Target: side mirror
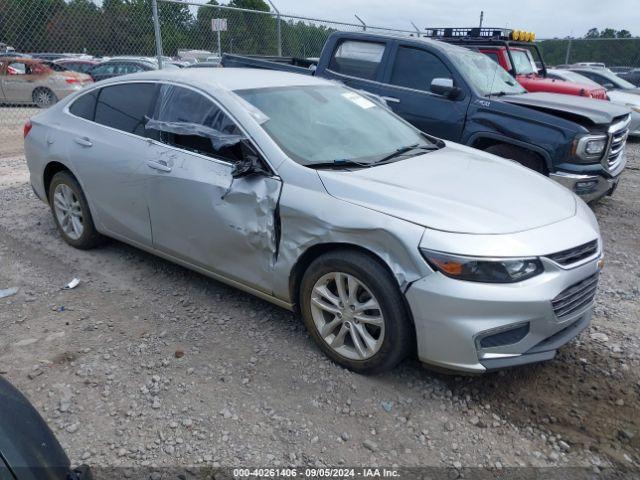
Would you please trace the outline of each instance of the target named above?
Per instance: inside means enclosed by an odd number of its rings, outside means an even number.
[[[611,83],[605,83],[602,85],[605,89],[609,90],[610,89],[614,89],[615,87],[615,85]]]
[[[240,146],[242,154],[242,159],[235,163],[232,169],[231,174],[232,178],[236,179],[254,174],[270,174],[264,167],[259,155],[249,141],[244,140],[240,142]]]
[[[434,78],[431,83],[430,88],[431,92],[438,95],[451,99],[455,98],[460,94],[460,89],[454,86],[453,79],[449,78]]]

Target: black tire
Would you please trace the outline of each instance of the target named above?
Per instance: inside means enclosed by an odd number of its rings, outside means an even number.
[[[415,329],[409,315],[404,299],[396,282],[382,264],[370,256],[355,250],[336,250],[322,255],[313,261],[307,269],[301,281],[299,304],[304,322],[311,336],[325,354],[335,362],[357,373],[368,374],[378,373],[392,369],[407,356],[413,353],[415,346]],[[313,318],[311,306],[312,291],[316,282],[324,276],[333,272],[339,272],[351,275],[366,286],[378,302],[384,323],[384,335],[378,351],[369,358],[361,360],[351,359],[341,355],[328,345],[319,333]]]
[[[80,185],[72,174],[68,171],[62,171],[55,174],[52,179],[49,186],[49,203],[51,208],[54,221],[58,230],[65,242],[74,247],[80,249],[90,249],[96,247],[102,242],[103,238],[97,231],[93,222],[88,203]],[[71,189],[80,206],[82,222],[82,234],[77,238],[72,238],[66,233],[59,220],[54,207],[54,196],[56,189],[60,185],[65,185]]]
[[[34,90],[32,94],[32,98],[36,106],[43,109],[48,108],[58,102],[57,96],[49,89],[45,87],[39,87]]]
[[[489,147],[484,151],[504,158],[513,160],[522,165],[528,168],[544,175],[548,173],[543,161],[539,156],[534,153],[513,145],[503,144],[498,144]]]

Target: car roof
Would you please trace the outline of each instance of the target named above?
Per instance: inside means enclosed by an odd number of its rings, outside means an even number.
[[[21,62],[27,64],[44,64],[44,63],[43,59],[35,58],[22,57],[8,56],[3,56],[5,57],[0,57],[0,61],[10,61],[13,63],[17,62]]]
[[[333,85],[334,82],[313,76],[287,72],[245,68],[188,68],[184,69],[156,70],[136,73],[114,78],[112,82],[127,80],[138,80],[173,81],[203,88],[221,88],[227,91],[289,86],[324,85]]]

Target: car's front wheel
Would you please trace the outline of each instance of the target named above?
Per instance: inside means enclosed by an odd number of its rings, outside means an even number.
[[[69,171],[62,171],[54,174],[49,187],[49,201],[57,228],[65,241],[70,245],[80,249],[89,249],[99,244],[102,238],[95,228],[86,198],[76,178]]]
[[[300,306],[305,325],[313,338],[326,355],[341,365],[359,373],[376,373],[391,369],[412,352],[414,344],[414,330],[398,285],[390,274],[378,261],[366,254],[353,250],[343,250],[326,253],[313,261],[303,276],[300,291]]]

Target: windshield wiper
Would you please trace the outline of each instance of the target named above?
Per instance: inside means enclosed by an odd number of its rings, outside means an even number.
[[[420,150],[431,151],[439,149],[437,146],[423,145],[418,144],[410,145],[398,148],[396,151],[372,163],[372,165],[378,165],[389,161],[400,156],[402,156],[413,150]]]
[[[342,159],[326,162],[322,162],[314,163],[306,165],[307,167],[314,168],[333,168],[352,167],[356,167],[361,168],[368,167],[372,165],[371,163],[357,162],[352,160]]]

